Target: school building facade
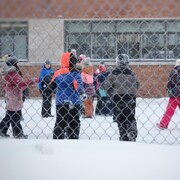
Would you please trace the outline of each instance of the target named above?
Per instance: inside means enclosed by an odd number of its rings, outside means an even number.
[[[60,66],[59,61],[61,54],[69,48],[75,48],[79,54],[85,54],[91,58],[95,68],[100,61],[104,61],[108,65],[115,66],[115,57],[120,53],[125,53],[129,55],[130,59],[130,64],[136,73],[140,81],[141,85],[138,95],[142,97],[161,97],[166,96],[166,88],[167,78],[171,69],[174,65],[176,59],[180,58],[180,13],[178,8],[180,4],[179,0],[149,1],[140,0],[134,1],[126,1],[122,0],[118,1],[84,1],[80,0],[74,1],[44,1],[36,0],[35,5],[30,1],[18,1],[2,0],[1,2],[4,8],[0,13],[0,57],[6,54],[13,54],[21,60],[20,65],[24,77],[26,78],[39,75],[40,68],[45,60],[48,59],[52,61],[54,70]],[[40,94],[35,86],[29,95],[36,96]],[[3,82],[0,77],[0,96],[3,96]]]

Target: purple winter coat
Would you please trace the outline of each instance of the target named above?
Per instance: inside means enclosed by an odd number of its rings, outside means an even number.
[[[168,78],[167,88],[168,96],[171,97],[180,97],[180,66],[177,66],[172,69]]]
[[[5,82],[5,90],[6,106],[6,110],[11,111],[18,111],[22,109],[23,107],[23,102],[22,98],[23,94],[23,90],[29,86],[34,84],[38,82],[38,79],[32,78],[34,79],[28,80],[24,80],[19,74],[14,66],[10,66],[4,65],[2,72],[1,70],[1,75],[3,75],[3,79]]]

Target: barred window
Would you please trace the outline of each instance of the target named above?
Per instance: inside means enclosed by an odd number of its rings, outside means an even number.
[[[5,55],[6,54],[12,54],[19,58],[20,60],[25,61],[27,60],[28,56],[28,26],[27,22],[11,22],[7,21],[5,22],[1,21],[0,24],[0,55],[1,57]]]
[[[92,49],[92,53],[91,57],[94,59],[108,59],[115,58],[115,36],[113,34],[107,33],[96,33],[92,35],[92,43],[93,41]]]
[[[180,47],[180,20],[175,20],[122,20],[104,21],[106,20],[98,21],[82,21],[77,21],[73,20],[65,21],[65,49],[73,46],[75,48],[80,52],[92,57],[92,59],[97,60],[105,59],[106,60],[111,60],[115,58],[119,53],[125,53],[129,55],[131,60],[145,61],[170,61],[176,59],[180,57],[180,53],[178,50]],[[74,37],[72,42],[72,37]]]

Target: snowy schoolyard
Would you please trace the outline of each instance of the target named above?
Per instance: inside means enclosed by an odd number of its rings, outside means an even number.
[[[136,116],[138,129],[139,133],[138,135],[137,142],[153,143],[158,144],[180,144],[180,113],[178,107],[173,117],[167,130],[160,130],[155,127],[156,123],[159,122],[165,110],[166,106],[168,102],[168,98],[151,99],[147,99],[137,98]],[[24,121],[22,121],[22,125],[24,130],[24,133],[28,135],[30,139],[52,139],[52,133],[56,118],[56,116],[52,118],[47,118],[41,119],[41,105],[42,101],[39,97],[39,99],[27,99],[24,104],[23,113]],[[118,140],[119,134],[117,124],[113,122],[112,116],[94,116],[92,119],[88,118],[81,118],[81,124],[80,139],[85,140]],[[0,114],[1,120],[4,116],[5,112],[5,105],[4,98],[0,100],[1,105],[0,110],[1,108]],[[53,98],[52,107],[52,114],[55,114],[55,103]],[[10,128],[9,134],[12,134]],[[96,101],[94,103],[96,106]]]
[[[153,99],[144,99],[138,98],[137,101],[136,115],[139,133],[137,142],[122,142],[118,141],[118,136],[117,125],[113,121],[111,116],[96,116],[91,119],[85,119],[81,118],[81,131],[80,140],[52,140],[52,131],[56,117],[42,119],[40,115],[41,109],[41,99],[27,99],[24,104],[23,113],[24,121],[22,121],[24,132],[29,135],[29,139],[21,140],[13,139],[11,129],[8,131],[12,138],[4,139],[0,139],[0,180],[62,180],[124,180],[180,180],[179,164],[180,160],[180,131],[179,110],[177,109],[167,130],[160,130],[156,129],[155,125],[160,119],[163,114],[169,98]],[[5,110],[5,104],[2,98],[0,107],[1,109],[0,114],[1,120],[4,116]],[[52,113],[55,114],[54,99],[53,104]]]

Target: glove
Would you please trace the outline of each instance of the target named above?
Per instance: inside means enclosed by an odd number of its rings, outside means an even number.
[[[43,88],[46,88],[48,86],[45,84],[43,84]]]
[[[81,61],[85,59],[86,57],[86,55],[82,54],[80,55],[79,56],[79,60]]]
[[[82,93],[80,96],[81,100],[84,101],[88,99],[88,95],[86,93]]]

